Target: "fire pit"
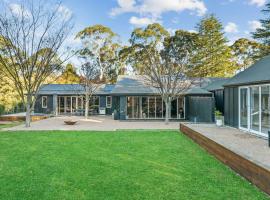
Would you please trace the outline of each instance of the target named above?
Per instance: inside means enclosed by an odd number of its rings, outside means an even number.
[[[77,121],[73,121],[69,120],[70,121],[65,121],[63,122],[67,125],[74,125],[78,122]]]

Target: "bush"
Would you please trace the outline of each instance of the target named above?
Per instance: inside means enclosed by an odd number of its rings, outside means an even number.
[[[5,106],[4,105],[0,105],[0,115],[3,115],[5,111]]]
[[[222,117],[222,113],[220,111],[216,110],[215,113],[215,118],[217,119],[221,119]]]

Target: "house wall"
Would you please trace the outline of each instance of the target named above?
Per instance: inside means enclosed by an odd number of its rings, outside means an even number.
[[[120,96],[119,99],[119,105],[120,103],[119,108],[119,119],[122,120],[126,120],[127,111],[126,108],[127,107],[126,104],[127,103],[126,100],[126,96]]]
[[[238,87],[225,87],[224,92],[224,121],[225,125],[231,126],[237,128],[238,128],[239,120],[239,111],[238,92]]]
[[[213,93],[215,98],[215,102],[216,110],[220,111],[223,115],[224,113],[224,91],[225,90],[222,89],[218,90],[212,91]]]
[[[111,108],[107,108],[106,105],[106,97],[110,95],[101,95],[100,98],[100,107],[102,108],[106,108],[106,115],[111,115],[113,111],[114,100],[112,97],[112,107]]]
[[[191,95],[193,96],[187,96],[186,99],[186,120],[193,121],[191,122],[206,123],[210,123],[214,122],[215,100],[213,99],[215,98],[210,95],[203,95],[197,96]]]
[[[54,108],[53,99],[53,95],[42,95],[37,97],[36,104],[35,102],[34,112],[37,113],[51,114],[54,113],[54,109],[52,108]],[[43,96],[47,96],[47,108],[42,108],[42,97]]]

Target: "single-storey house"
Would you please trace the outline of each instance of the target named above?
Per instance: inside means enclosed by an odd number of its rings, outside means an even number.
[[[239,73],[224,84],[224,115],[225,125],[235,127],[267,138],[267,134],[270,129],[270,56],[267,56],[256,63],[247,69]]]
[[[212,92],[214,96],[215,102],[215,104],[216,110],[220,111],[223,115],[224,113],[224,89],[223,85],[227,83],[230,79],[228,78],[221,78],[217,80],[212,82],[203,89],[207,89],[205,90]]]
[[[90,114],[114,115],[114,119],[118,120],[148,120],[165,119],[165,106],[156,89],[148,86],[144,83],[142,76],[132,76],[124,75],[118,77],[116,84],[110,85],[102,85],[94,94],[90,100]],[[47,85],[43,85],[38,93],[38,97],[35,106],[35,113],[44,113],[58,115],[83,115],[85,106],[84,87],[78,84],[49,84]],[[214,102],[213,93],[204,88],[217,79],[206,78],[204,79],[200,79],[200,87],[196,84],[176,99],[171,102],[170,119],[179,120],[188,120],[198,122],[214,122]]]

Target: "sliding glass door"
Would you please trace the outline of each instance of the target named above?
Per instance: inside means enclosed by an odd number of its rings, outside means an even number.
[[[240,119],[240,128],[244,129],[248,129],[248,95],[249,97],[248,93],[248,91],[249,93],[248,88],[241,88],[240,91],[240,117],[239,115]]]
[[[260,130],[260,88],[258,87],[251,87],[250,90],[250,129],[256,132],[259,132]]]
[[[261,131],[263,134],[267,134],[270,129],[270,86],[262,86],[261,89]]]
[[[161,97],[155,96],[128,96],[127,99],[127,119],[164,119],[165,117],[165,105]],[[173,119],[184,119],[185,117],[185,104],[184,97],[179,97],[179,98],[172,101],[170,112],[170,118]]]
[[[239,128],[245,130],[249,131],[256,134],[264,136],[267,136],[268,130],[270,130],[270,86],[268,85],[262,85],[260,86],[241,87],[239,90]]]

